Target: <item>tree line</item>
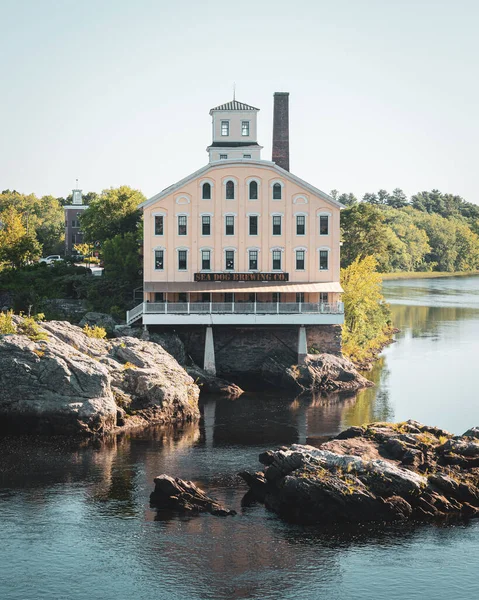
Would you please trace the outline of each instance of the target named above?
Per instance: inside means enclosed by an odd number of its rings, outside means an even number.
[[[399,187],[391,193],[381,189],[376,193],[366,193],[360,202],[352,193],[340,193],[334,190],[330,194],[347,207],[341,214],[342,249],[341,260],[342,267],[349,267],[357,257],[375,256],[378,271],[385,272],[412,271],[473,271],[479,269],[479,206],[466,201],[459,196],[434,190],[420,192],[408,198]]]

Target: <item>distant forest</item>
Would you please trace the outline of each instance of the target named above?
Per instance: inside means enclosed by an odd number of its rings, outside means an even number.
[[[382,272],[415,271],[443,271],[447,272],[479,270],[479,206],[466,201],[459,196],[434,190],[420,192],[409,198],[399,187],[390,192],[382,189],[375,193],[366,193],[360,201],[351,193],[339,193],[336,189],[331,192],[331,196],[347,207],[341,214],[342,241],[341,258],[341,267],[347,267],[358,257],[374,256],[377,262],[377,268]]]

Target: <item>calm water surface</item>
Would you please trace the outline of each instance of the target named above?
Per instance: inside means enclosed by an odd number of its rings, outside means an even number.
[[[377,419],[398,420],[413,418],[460,433],[479,422],[479,402],[475,381],[479,352],[479,278],[464,278],[386,282],[385,292],[392,305],[395,324],[402,330],[370,375],[378,385],[351,398],[299,399],[249,395],[235,401],[205,401],[202,421],[179,430],[155,428],[104,442],[79,446],[60,441],[0,439],[0,598],[6,600],[169,599],[314,599],[473,600],[479,599],[479,523],[453,527],[395,526],[327,532],[284,524],[261,507],[240,508],[245,488],[234,474],[244,468],[258,468],[257,454],[270,446],[300,441],[316,444],[347,426]],[[220,519],[208,515],[190,519],[157,515],[147,503],[154,476],[164,472],[194,480],[239,513],[235,518]]]

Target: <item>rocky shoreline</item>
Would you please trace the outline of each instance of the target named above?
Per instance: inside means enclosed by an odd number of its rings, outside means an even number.
[[[0,431],[54,435],[77,435],[98,436],[141,426],[197,420],[200,416],[198,401],[200,393],[217,394],[229,397],[238,397],[244,392],[238,385],[207,373],[186,356],[183,344],[176,334],[145,334],[140,330],[122,331],[129,334],[110,339],[89,337],[84,330],[66,321],[46,321],[36,325],[40,336],[26,334],[22,327],[24,317],[14,317],[17,333],[0,335]],[[359,374],[349,360],[329,354],[307,355],[303,365],[284,364],[278,357],[270,356],[263,367],[262,376],[267,387],[298,393],[313,391],[327,393],[338,391],[352,392],[373,384]],[[96,324],[93,316],[88,323]]]
[[[295,445],[262,453],[259,458],[265,469],[256,473],[244,472],[240,473],[250,488],[249,499],[264,503],[266,507],[287,521],[305,524],[357,523],[379,521],[384,522],[414,520],[422,521],[475,518],[479,516],[479,428],[472,428],[459,437],[443,430],[413,421],[398,424],[376,423],[361,427],[352,427],[318,447]]]

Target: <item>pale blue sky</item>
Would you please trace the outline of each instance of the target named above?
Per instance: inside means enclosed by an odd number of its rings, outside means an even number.
[[[362,193],[401,186],[408,194],[435,187],[479,203],[477,172],[478,116],[479,2],[471,0],[402,0],[396,3],[385,0],[243,0],[239,2],[172,0],[0,0],[0,189],[13,188],[26,193],[67,195],[78,177],[85,192],[126,184],[141,189],[148,197],[207,163],[206,146],[211,142],[210,108],[232,99],[232,83],[236,80],[238,100],[259,107],[259,141],[264,147],[262,158],[271,158],[272,98],[274,91],[290,91],[291,171],[322,189]]]

